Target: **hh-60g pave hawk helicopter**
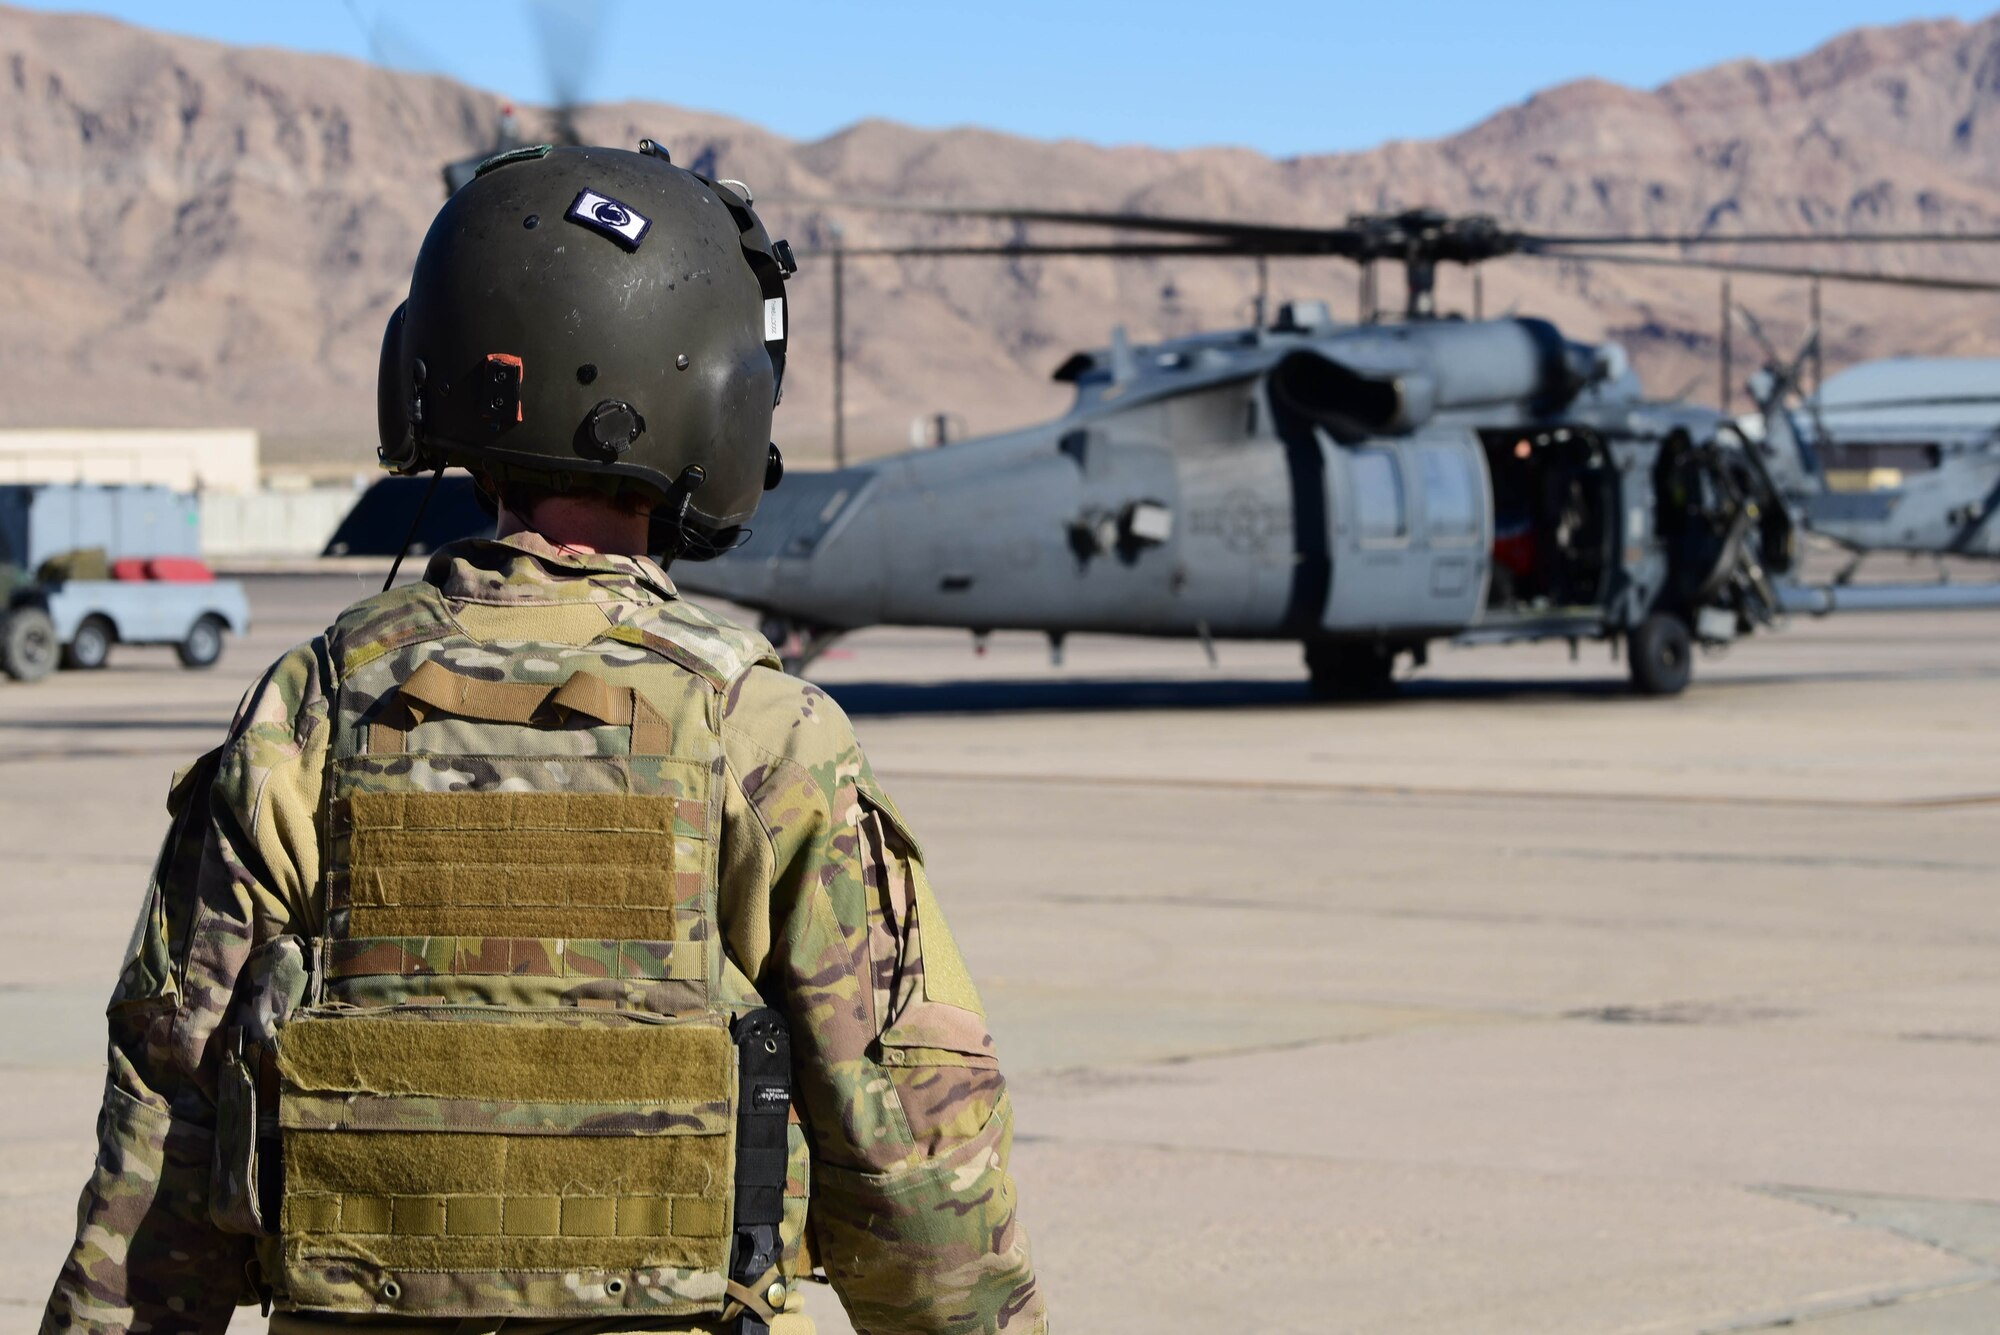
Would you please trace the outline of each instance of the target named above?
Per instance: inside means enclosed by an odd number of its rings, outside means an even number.
[[[1897,358],[1851,366],[1793,405],[1799,359],[1787,367],[1775,365],[1752,383],[1764,415],[1755,421],[1781,457],[1797,457],[1806,471],[1802,484],[1804,517],[1811,528],[1855,553],[1834,582],[1845,585],[1868,555],[1879,552],[1996,558],[2000,550],[2000,360],[1964,358]],[[1752,320],[1751,331],[1768,345]]]
[[[1108,348],[1075,354],[1055,374],[1077,390],[1072,410],[1048,424],[822,473],[794,471],[764,503],[742,547],[708,563],[675,567],[682,587],[753,607],[796,669],[845,632],[878,623],[1044,631],[1056,654],[1070,631],[1301,641],[1316,694],[1353,697],[1387,690],[1399,656],[1423,664],[1430,643],[1601,639],[1623,644],[1636,688],[1672,695],[1689,682],[1694,645],[1721,645],[1794,612],[2000,605],[2000,586],[1809,588],[1796,583],[1795,551],[1818,466],[1782,428],[1753,443],[1722,412],[1648,400],[1619,345],[1572,342],[1543,319],[1437,319],[1433,295],[1436,266],[1516,255],[1666,265],[2000,293],[1998,283],[1604,252],[1599,245],[2000,240],[1991,235],[1591,237],[1528,236],[1489,219],[1416,211],[1312,228],[1096,213],[869,204],[859,207],[1178,234],[1176,242],[890,246],[842,251],[841,255],[1335,256],[1402,263],[1409,293],[1405,323],[1335,323],[1322,302],[1291,302],[1253,327],[1133,347],[1119,331]]]

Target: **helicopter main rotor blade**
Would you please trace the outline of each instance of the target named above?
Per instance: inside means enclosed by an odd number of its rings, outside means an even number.
[[[802,257],[826,257],[837,252],[846,257],[1026,257],[1207,258],[1309,257],[1325,252],[1261,245],[1255,242],[1115,243],[1017,243],[860,246],[801,249]],[[2000,281],[1894,274],[1731,261],[1610,253],[1574,253],[1537,247],[1514,252],[1526,258],[1687,269],[1780,277],[1799,277],[1958,292],[2000,292]]]
[[[1279,253],[1338,254],[1338,247],[1358,245],[1361,233],[1350,227],[1323,228],[1174,217],[1109,211],[1031,209],[997,206],[914,203],[872,199],[838,199],[772,198],[767,203],[828,209],[850,209],[938,217],[1068,225],[1210,237],[1284,247]]]
[[[831,200],[783,200],[788,204],[946,218],[986,218],[1000,222],[1043,222],[1079,228],[1116,228],[1130,232],[1175,232],[1181,236],[1204,236],[1271,246],[1276,254],[1338,254],[1363,248],[1369,234],[1357,224],[1324,228],[1267,222],[1235,222],[1226,218],[1186,218],[1087,208],[1018,208],[1004,204],[945,204],[838,198]],[[1490,219],[1491,234],[1525,250],[1547,246],[1907,246],[2000,244],[2000,232],[1744,232],[1732,235],[1713,232],[1635,232],[1628,234],[1547,234],[1520,231]],[[1367,220],[1398,225],[1424,209]],[[1438,214],[1435,221],[1448,226],[1465,220]]]
[[[1483,215],[1457,218],[1418,209],[1392,216],[1356,216],[1348,226],[1324,229],[1086,210],[1029,209],[867,200],[785,200],[789,204],[823,208],[849,207],[906,214],[1094,227],[1211,238],[1183,243],[1057,243],[919,244],[840,248],[845,255],[898,257],[991,256],[1204,257],[1233,258],[1335,256],[1358,260],[1403,259],[1411,264],[1449,262],[1469,264],[1511,256],[1873,284],[1935,291],[2000,292],[2000,282],[1927,275],[1905,275],[1758,262],[1628,253],[1596,247],[1650,245],[1878,243],[2000,242],[2000,233],[1842,233],[1825,236],[1753,233],[1736,236],[1544,236],[1514,231]]]
[[[1952,244],[2000,244],[2000,232],[1904,232],[1862,233],[1836,233],[1652,234],[1587,234],[1569,235],[1520,233],[1526,248],[1548,246],[1643,245],[1684,247],[1710,245],[1759,245]]]
[[[1630,254],[1569,252],[1538,247],[1519,252],[1523,257],[1650,267],[1671,268],[1906,287],[1937,291],[1978,292],[2000,292],[2000,281],[1817,268],[1816,267]]]
[[[803,258],[820,258],[833,256],[874,258],[975,257],[1047,257],[1080,256],[1121,258],[1132,257],[1172,257],[1253,258],[1262,252],[1214,242],[1160,243],[1054,243],[855,246],[800,248],[797,253]]]
[[[556,139],[571,145],[582,142],[575,118],[606,14],[606,0],[530,0],[527,9],[536,32],[553,99],[551,114]]]
[[[1206,236],[1270,248],[1270,254],[1362,255],[1383,240],[1384,227],[1396,228],[1406,235],[1427,225],[1447,236],[1471,223],[1477,224],[1475,244],[1495,247],[1495,255],[1547,246],[1700,246],[1715,245],[2000,244],[2000,232],[1905,231],[1878,233],[1719,233],[1545,234],[1515,230],[1497,219],[1448,215],[1419,209],[1386,215],[1361,215],[1342,226],[1322,227],[1155,215],[1110,210],[1056,209],[839,198],[772,201],[826,208],[844,208],[922,216],[981,219]]]

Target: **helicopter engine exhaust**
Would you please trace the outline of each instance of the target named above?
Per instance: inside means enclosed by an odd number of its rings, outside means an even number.
[[[1478,323],[1427,325],[1421,346],[1394,330],[1345,342],[1340,360],[1314,348],[1301,348],[1280,359],[1268,373],[1272,393],[1283,405],[1326,429],[1337,440],[1350,444],[1374,435],[1402,435],[1420,429],[1438,412],[1528,402],[1540,413],[1559,412],[1588,383],[1599,366],[1591,348],[1568,343],[1554,327],[1541,320],[1521,319]]]
[[[1434,411],[1435,386],[1428,376],[1413,374],[1378,377],[1362,374],[1319,353],[1301,350],[1284,357],[1269,373],[1270,392],[1288,408],[1325,428],[1336,440],[1352,445],[1372,435],[1409,433],[1421,426]]]

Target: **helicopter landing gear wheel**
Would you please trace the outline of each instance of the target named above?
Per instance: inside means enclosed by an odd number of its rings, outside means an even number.
[[[1676,614],[1655,611],[1629,636],[1627,648],[1628,663],[1633,685],[1640,694],[1652,696],[1672,696],[1683,692],[1691,679],[1693,642],[1687,622]]]
[[[1359,642],[1308,642],[1304,648],[1312,695],[1320,700],[1354,700],[1381,699],[1393,694],[1396,651],[1387,644]]]

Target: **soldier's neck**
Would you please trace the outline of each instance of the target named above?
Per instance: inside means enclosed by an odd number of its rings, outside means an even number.
[[[556,496],[539,499],[528,516],[519,516],[503,506],[499,510],[496,536],[504,538],[526,531],[533,531],[554,545],[583,554],[645,555],[648,547],[649,521],[647,514],[629,512],[607,501],[585,496]]]

